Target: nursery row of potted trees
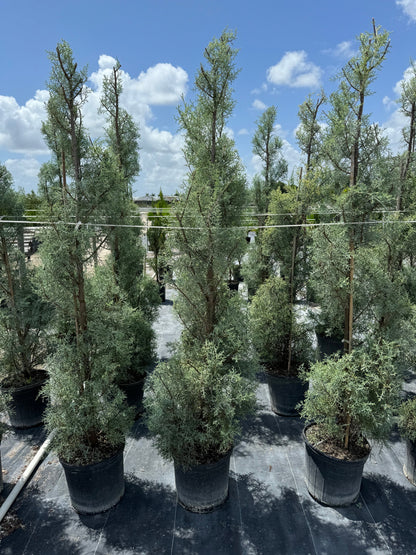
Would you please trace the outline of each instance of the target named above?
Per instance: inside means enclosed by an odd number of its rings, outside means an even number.
[[[158,364],[147,377],[145,401],[147,424],[162,455],[173,460],[179,502],[191,511],[206,512],[222,504],[228,496],[228,472],[230,457],[242,416],[255,409],[257,356],[268,372],[273,411],[286,415],[300,414],[310,422],[304,433],[307,457],[307,485],[313,497],[332,506],[353,502],[358,494],[362,468],[370,450],[368,441],[386,439],[398,404],[401,383],[399,368],[403,361],[392,346],[406,328],[411,333],[412,298],[406,285],[406,253],[397,247],[409,231],[401,227],[399,244],[394,227],[373,229],[366,225],[386,197],[383,165],[369,168],[368,148],[376,132],[363,115],[368,86],[389,49],[388,35],[374,26],[373,32],[359,37],[359,54],[342,70],[340,90],[333,96],[327,134],[322,142],[325,166],[319,171],[313,161],[317,146],[316,110],[308,132],[302,135],[308,157],[307,172],[296,187],[282,187],[279,181],[285,169],[278,157],[265,158],[264,184],[257,183],[258,198],[264,193],[271,214],[291,214],[291,227],[272,227],[258,234],[258,241],[249,247],[249,258],[263,271],[254,273],[249,310],[240,296],[231,292],[225,280],[236,260],[241,260],[248,245],[239,221],[248,195],[243,167],[225,125],[233,110],[232,84],[236,76],[234,33],[226,31],[208,45],[195,80],[196,101],[182,104],[178,119],[185,136],[184,152],[189,168],[187,183],[172,213],[177,226],[162,240],[173,257],[163,260],[173,271],[163,276],[178,292],[175,307],[184,329],[169,361]],[[138,171],[137,149],[138,131],[129,115],[121,108],[122,74],[119,63],[104,80],[102,108],[108,119],[106,146],[88,141],[81,121],[87,71],[78,69],[68,43],[62,42],[50,56],[52,65],[48,118],[42,129],[54,157],[40,172],[40,189],[50,225],[42,232],[41,261],[34,286],[18,247],[19,224],[0,225],[3,304],[0,315],[2,334],[12,330],[9,342],[23,380],[17,385],[2,377],[2,385],[27,386],[26,358],[31,369],[46,368],[48,378],[43,391],[49,401],[46,413],[47,429],[56,431],[54,445],[65,470],[73,506],[82,513],[107,510],[121,498],[124,488],[122,457],[125,436],[139,407],[133,409],[126,404],[127,382],[143,382],[144,374],[154,361],[154,337],[151,326],[160,293],[143,275],[143,252],[139,236],[130,227],[99,228],[100,222],[130,224],[131,181]],[[314,364],[311,329],[296,302],[307,281],[321,305],[320,322],[326,334],[337,331],[343,352]],[[337,207],[340,226],[307,232],[304,224],[321,199],[327,209]],[[273,138],[275,111],[261,120],[255,146],[260,153],[267,143],[276,154],[281,146]],[[21,220],[8,174],[1,174],[3,212]],[[343,489],[321,477],[340,458],[347,470],[340,477]],[[411,429],[413,404],[404,405],[402,425]],[[106,243],[112,252],[105,263],[98,261],[97,251]],[[258,223],[279,224],[281,216],[273,215]],[[351,485],[345,478],[354,466],[359,470]],[[165,207],[162,203],[152,216],[158,224]],[[93,493],[86,489],[87,482],[95,486]],[[346,135],[348,146],[339,146]],[[157,268],[157,283],[163,284]],[[9,352],[3,348],[4,363]]]
[[[313,104],[310,97],[301,108],[302,123],[299,129],[300,146],[308,156],[314,154],[316,163],[308,163],[306,175],[300,177],[298,187],[288,187],[283,194],[277,187],[270,194],[267,223],[274,226],[258,234],[258,248],[269,261],[265,266],[271,268],[277,264],[283,279],[272,275],[262,283],[254,293],[250,308],[253,330],[253,340],[267,371],[273,411],[288,415],[288,409],[279,403],[278,395],[292,380],[292,414],[298,410],[310,423],[305,429],[307,486],[312,496],[325,504],[344,505],[352,502],[358,497],[363,466],[370,450],[369,440],[387,440],[396,414],[400,409],[403,435],[414,438],[412,420],[413,400],[399,407],[403,367],[414,363],[415,328],[414,323],[414,297],[410,275],[414,275],[412,248],[408,247],[411,228],[394,217],[390,219],[380,212],[387,206],[394,206],[400,165],[393,166],[390,159],[383,156],[384,143],[376,126],[371,123],[363,108],[369,88],[389,49],[389,35],[373,24],[373,32],[360,35],[358,53],[341,69],[339,89],[330,97],[332,109],[326,114],[327,126],[324,132],[316,122],[317,111],[324,100],[321,94]],[[298,292],[306,284],[320,306],[316,319],[321,358],[333,354],[331,358],[312,364],[309,329],[294,305]],[[407,183],[407,209],[414,209],[414,202]],[[311,232],[304,233],[307,221],[320,225]],[[405,462],[406,475],[413,476],[414,463]],[[309,381],[313,385],[302,402],[302,379],[304,389]],[[408,103],[410,86],[406,86],[406,100]]]

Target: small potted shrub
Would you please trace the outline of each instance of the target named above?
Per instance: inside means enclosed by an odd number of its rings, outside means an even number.
[[[399,427],[401,434],[406,440],[406,457],[403,469],[405,475],[412,484],[416,485],[416,398],[411,398],[401,404],[399,410]]]
[[[315,322],[318,350],[318,358],[322,360],[329,356],[338,353],[342,354],[344,350],[344,339],[345,311],[348,300],[348,283],[346,279],[348,272],[348,251],[345,245],[345,231],[336,229],[330,231],[318,229],[312,232],[311,263],[311,277],[310,281],[315,293],[316,301],[319,306],[319,313],[313,316]]]
[[[149,246],[149,250],[153,252],[153,257],[149,258],[149,263],[155,275],[156,281],[158,285],[160,297],[163,303],[166,299],[166,289],[163,278],[167,270],[163,254],[166,241],[166,231],[165,227],[169,226],[169,204],[164,198],[162,191],[160,191],[158,200],[152,203],[152,210],[148,214],[148,219],[152,225],[148,228],[147,235]]]
[[[208,512],[221,505],[228,496],[229,465],[232,449],[239,431],[241,418],[253,409],[255,404],[254,383],[227,365],[222,354],[213,343],[208,341],[200,348],[179,348],[169,362],[159,364],[147,380],[145,404],[147,411],[147,421],[150,432],[154,435],[157,447],[163,457],[174,462],[176,486],[179,502],[185,508],[194,512]]]
[[[126,336],[130,337],[131,343],[131,349],[120,354],[121,361],[116,376],[116,382],[126,396],[126,400],[129,406],[134,408],[136,417],[140,416],[143,411],[143,397],[144,383],[147,373],[153,366],[156,359],[155,350],[156,344],[155,333],[151,325],[145,315],[139,309],[131,309],[124,322]]]
[[[131,335],[126,333],[125,322],[129,320],[132,309],[128,304],[120,301],[120,292],[114,282],[111,272],[99,272],[83,280],[85,296],[85,315],[86,327],[82,332],[69,328],[64,334],[62,325],[56,327],[61,330],[56,342],[55,352],[47,361],[49,379],[43,390],[50,400],[46,413],[46,424],[49,431],[55,431],[53,446],[64,469],[72,506],[80,514],[95,514],[109,509],[119,501],[124,493],[123,453],[126,435],[133,422],[134,411],[125,404],[125,396],[116,383],[118,370],[123,362],[131,356],[132,348]],[[55,262],[49,251],[54,252],[56,244],[52,242],[55,231],[51,230],[50,237],[43,236],[42,253],[48,275],[51,269],[49,263],[56,269]],[[59,311],[58,316],[61,321],[70,314],[71,297],[66,305],[68,312]],[[55,271],[56,278],[63,278]]]
[[[273,276],[260,286],[253,298],[249,310],[252,341],[266,372],[273,411],[278,414],[288,416],[298,415],[297,406],[303,398],[308,385],[300,379],[299,372],[303,366],[308,367],[313,359],[313,352],[309,329],[306,323],[299,321],[289,300],[287,283],[280,277]]]
[[[43,422],[46,400],[40,393],[47,377],[44,366],[48,350],[48,344],[46,330],[49,310],[46,304],[41,301],[33,291],[24,291],[18,286],[20,290],[15,289],[16,296],[12,305],[8,304],[0,310],[0,377],[1,389],[10,393],[9,416],[11,425],[15,428],[22,429],[39,425]]]
[[[12,426],[18,428],[27,428],[42,423],[46,400],[38,396],[46,376],[43,366],[47,351],[46,330],[50,312],[46,303],[41,301],[34,290],[32,274],[26,266],[22,245],[23,229],[19,224],[2,224],[0,228],[0,298],[1,302],[0,315],[0,387],[10,393],[10,408],[9,413]],[[23,208],[16,193],[11,187],[11,176],[4,167],[0,165],[0,210],[2,214],[7,214],[9,218],[21,220],[23,216]]]
[[[303,432],[306,450],[306,482],[310,495],[323,504],[331,506],[342,506],[352,504],[359,495],[363,468],[370,453],[369,440],[382,442],[388,439],[399,397],[402,382],[395,368],[392,344],[377,343],[358,349],[344,356],[335,355],[315,364],[304,372],[304,379],[312,381],[314,385],[307,393],[301,409],[301,416],[309,422]]]

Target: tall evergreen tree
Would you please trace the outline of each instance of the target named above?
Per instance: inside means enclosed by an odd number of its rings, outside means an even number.
[[[47,351],[46,344],[46,325],[50,315],[47,307],[36,295],[32,280],[32,272],[26,266],[24,255],[20,246],[23,235],[23,206],[17,192],[13,190],[13,181],[10,173],[5,166],[0,164],[0,212],[6,222],[0,223],[0,299],[1,303],[0,318],[0,382],[2,387],[20,387],[28,384],[32,381],[36,381],[36,374],[41,373],[39,369],[44,363]],[[10,223],[14,220],[21,223]]]
[[[323,91],[314,98],[310,94],[307,98],[300,106],[298,113],[300,124],[296,132],[296,136],[299,147],[306,157],[306,173],[317,163],[320,151],[320,144],[322,136],[322,130],[318,120],[319,109],[326,100],[324,92]]]
[[[146,400],[149,430],[156,436],[156,442],[161,454],[184,468],[198,464],[217,461],[231,451],[241,416],[253,408],[254,384],[252,378],[256,367],[249,358],[249,346],[241,296],[230,292],[226,283],[228,270],[245,249],[245,234],[238,228],[246,197],[246,179],[233,141],[226,131],[226,123],[233,110],[232,84],[238,72],[235,67],[234,33],[225,31],[219,39],[214,39],[204,51],[205,62],[200,68],[195,80],[196,101],[184,104],[179,110],[179,123],[185,134],[184,154],[189,168],[186,185],[173,211],[177,227],[168,236],[169,246],[175,250],[172,265],[175,286],[178,292],[176,309],[183,326],[181,338],[174,354],[168,363],[159,365],[149,377]]]
[[[279,186],[279,182],[286,176],[288,165],[281,152],[283,144],[281,139],[277,136],[275,128],[276,124],[277,110],[275,106],[271,106],[265,110],[258,120],[256,130],[252,140],[253,149],[253,153],[259,157],[262,163],[261,175],[256,175],[253,181],[255,202],[257,211],[261,214],[267,212],[268,204],[271,192]],[[265,217],[264,215],[258,217],[259,225],[264,225]]]
[[[51,225],[43,231],[41,251],[43,266],[39,274],[41,291],[55,308],[56,351],[49,363],[50,380],[47,391],[53,402],[49,406],[47,420],[49,429],[56,429],[55,443],[59,454],[66,462],[83,464],[100,460],[124,444],[124,434],[129,424],[129,417],[124,405],[122,394],[114,384],[114,376],[121,360],[131,352],[131,341],[120,325],[129,315],[129,309],[124,303],[114,301],[121,296],[119,291],[105,272],[98,273],[89,270],[96,230],[89,224],[100,211],[119,172],[116,158],[111,153],[88,141],[82,122],[82,108],[85,98],[86,69],[78,69],[69,44],[63,40],[50,55],[51,67],[49,86],[50,96],[47,107],[48,119],[43,126],[45,138],[53,153],[52,159],[43,169],[40,175],[40,190],[47,203]],[[110,333],[114,334],[109,345],[108,338]]]
[[[344,252],[349,252],[342,266],[343,270],[341,303],[344,311],[344,350],[351,353],[354,315],[354,288],[355,252],[359,245],[368,239],[368,226],[349,224],[357,221],[366,222],[374,210],[380,206],[380,201],[383,194],[383,184],[374,179],[373,172],[386,144],[380,133],[377,125],[371,123],[369,114],[365,114],[365,100],[371,93],[370,86],[387,55],[390,45],[388,32],[376,27],[373,20],[373,33],[361,33],[358,38],[359,52],[347,62],[339,74],[340,84],[337,90],[330,97],[331,109],[327,114],[328,127],[324,139],[323,151],[333,170],[332,192],[336,195],[337,206],[345,227],[341,230],[333,230],[333,241],[327,229],[322,232],[320,239],[332,243],[345,240],[348,244]]]
[[[140,169],[139,160],[139,130],[132,117],[121,105],[121,97],[123,90],[121,64],[117,61],[110,75],[104,77],[100,111],[106,115],[107,123],[106,134],[108,147],[115,157],[119,171],[118,178],[114,181],[111,193],[107,198],[106,215],[108,222],[126,226],[141,223],[140,218],[132,217],[133,206],[132,184]],[[129,227],[114,227],[111,232],[108,239],[113,258],[113,265],[116,281],[125,292],[133,305],[138,306],[139,290],[138,282],[143,274],[145,250],[141,240],[141,233],[139,228]]]
[[[399,102],[401,111],[408,119],[408,126],[403,129],[403,138],[406,146],[406,150],[401,160],[400,177],[396,200],[396,210],[402,210],[410,185],[409,183],[411,175],[414,171],[414,164],[416,140],[416,64],[412,61],[411,68],[411,75],[410,79],[406,80],[402,83],[402,90]]]
[[[271,257],[265,254],[263,226],[266,222],[266,217],[272,192],[283,185],[281,181],[287,174],[287,163],[282,154],[282,140],[276,135],[276,123],[277,111],[276,107],[272,106],[265,110],[258,120],[256,130],[252,140],[253,153],[259,157],[262,163],[261,173],[254,176],[253,183],[254,202],[257,213],[257,220],[259,228],[256,235],[256,242],[250,246],[247,256],[243,263],[243,271],[250,295],[272,274],[272,262]]]
[[[165,228],[169,226],[170,222],[169,215],[169,204],[165,199],[161,190],[160,189],[158,199],[152,203],[152,209],[148,214],[148,219],[151,223],[151,227],[148,228],[147,236],[148,236],[149,249],[153,252],[153,257],[150,261],[150,264],[155,274],[157,283],[161,286],[166,267],[166,265],[163,258],[167,234],[167,230]]]
[[[236,321],[230,326],[231,311],[235,314],[237,298],[230,298],[225,279],[235,260],[240,258],[245,247],[244,232],[232,228],[241,224],[241,215],[246,199],[246,177],[233,141],[226,132],[226,123],[231,114],[235,103],[232,97],[232,84],[238,72],[235,66],[236,51],[232,46],[235,36],[230,32],[224,32],[219,39],[212,41],[204,51],[206,64],[201,66],[194,83],[198,101],[185,104],[179,110],[179,123],[185,134],[185,156],[189,169],[187,185],[175,208],[175,217],[179,228],[173,235],[173,245],[179,252],[179,257],[172,263],[177,275],[176,286],[179,292],[178,313],[185,326],[187,338],[192,342],[202,342],[210,340],[221,344],[230,361],[242,345],[235,327]],[[224,333],[224,325],[229,327],[229,333]]]

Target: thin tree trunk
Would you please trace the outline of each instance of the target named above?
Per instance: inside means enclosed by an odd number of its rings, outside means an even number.
[[[351,353],[352,349],[353,318],[353,291],[354,269],[354,241],[352,237],[350,238],[349,249],[350,254],[349,259],[349,266],[348,283],[349,287],[348,296],[348,303],[345,309],[344,334],[344,353]]]

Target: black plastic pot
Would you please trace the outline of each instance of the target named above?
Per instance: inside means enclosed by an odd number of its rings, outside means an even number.
[[[166,287],[165,285],[159,284],[159,295],[161,299],[161,302],[165,302],[166,300]]]
[[[302,434],[305,445],[306,462],[305,475],[307,488],[311,496],[319,502],[325,505],[335,507],[348,506],[355,502],[359,495],[364,465],[368,458],[368,455],[363,458],[351,461],[338,459],[321,452],[310,444],[307,439],[305,433],[309,426],[306,426]]]
[[[144,409],[143,404],[143,395],[145,378],[144,377],[134,382],[120,384],[120,388],[126,396],[126,400],[129,407],[135,408],[136,412],[136,419],[142,414]]]
[[[228,280],[227,283],[229,290],[237,292],[239,287],[239,281],[236,281]]]
[[[47,403],[47,399],[39,395],[41,390],[46,381],[44,380],[17,388],[12,388],[8,389],[11,396],[10,408],[9,413],[10,423],[14,428],[21,429],[30,428],[42,424]]]
[[[337,353],[342,354],[344,350],[343,344],[343,340],[337,338],[316,333],[317,339],[319,360],[323,360],[329,356]]]
[[[175,481],[179,504],[186,509],[192,512],[199,513],[205,513],[210,512],[219,507],[225,502],[228,496],[229,473],[230,459],[232,451],[231,449],[228,454],[215,463],[211,463],[198,465],[185,470],[179,465],[175,463],[174,467],[175,473]]]
[[[407,479],[414,485],[416,485],[416,442],[410,440],[406,440],[406,457],[405,462],[403,468],[404,473]]]
[[[308,384],[304,382],[297,377],[277,376],[266,372],[271,404],[271,407],[274,413],[284,416],[297,416],[300,414],[296,409],[297,404],[302,401],[308,388]]]
[[[117,504],[123,496],[125,487],[124,478],[123,453],[124,447],[115,454],[109,458],[97,463],[86,465],[70,465],[61,460],[60,461],[64,469],[69,492],[72,505],[76,512],[83,514],[95,514],[103,512],[111,508]]]

